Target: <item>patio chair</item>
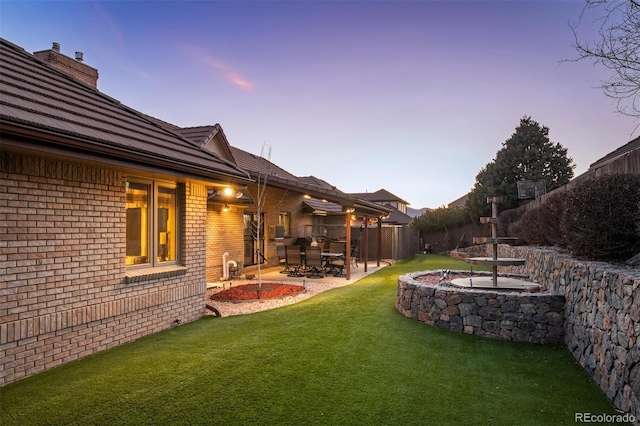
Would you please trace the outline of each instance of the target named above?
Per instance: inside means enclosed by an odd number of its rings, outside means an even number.
[[[351,257],[350,255],[351,266],[354,268],[358,268],[358,262],[357,264],[358,259],[359,249],[359,242],[358,240],[354,240],[353,242],[352,240],[351,251]]]
[[[291,270],[287,263],[286,255],[286,251],[284,243],[278,242],[276,243],[275,244],[277,249],[277,253],[279,261],[279,266],[283,268],[280,272],[280,273],[287,274],[291,272]]]
[[[293,245],[293,246],[287,245],[289,246],[285,246],[286,258],[286,265],[290,268],[289,277],[301,277],[304,275],[300,273],[300,270],[303,266],[301,250],[300,246]]]
[[[305,264],[307,268],[307,278],[322,278],[324,277],[322,268],[323,264],[322,260],[321,249],[319,246],[309,246],[305,248]]]
[[[344,269],[346,265],[345,260],[345,244],[343,243],[332,242],[330,245],[330,253],[340,253],[340,255],[332,258],[328,261],[328,267],[330,268],[330,272],[337,277],[346,276]]]

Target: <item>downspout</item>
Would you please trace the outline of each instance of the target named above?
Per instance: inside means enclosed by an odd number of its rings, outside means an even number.
[[[223,271],[223,275],[221,278],[221,280],[227,280],[229,277],[229,271],[227,261],[227,257],[229,256],[229,252],[225,252],[222,257]]]

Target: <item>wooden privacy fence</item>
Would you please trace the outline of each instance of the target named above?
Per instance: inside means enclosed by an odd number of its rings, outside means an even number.
[[[424,244],[430,244],[432,253],[442,253],[457,248],[461,248],[469,246],[473,244],[473,237],[488,236],[490,231],[486,225],[468,224],[445,231],[435,231],[422,233],[422,240],[421,251],[424,250]]]
[[[409,257],[421,251],[419,231],[408,226],[383,226],[381,229],[381,258],[385,260],[398,261]],[[367,228],[368,256],[368,261],[375,261],[377,253],[377,227]],[[358,259],[362,261],[364,260],[365,251],[363,246],[364,242],[364,228],[357,228],[352,230],[352,237],[360,239],[360,245],[358,248]]]

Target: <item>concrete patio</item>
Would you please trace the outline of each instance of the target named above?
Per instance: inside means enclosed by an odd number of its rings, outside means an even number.
[[[353,283],[370,274],[386,266],[390,265],[389,261],[381,261],[378,267],[376,261],[371,261],[367,263],[367,272],[364,271],[364,262],[358,262],[358,267],[352,267],[350,273],[350,279],[348,280],[344,277],[337,277],[329,274],[321,278],[309,278],[305,276],[299,277],[290,277],[286,274],[280,273],[283,268],[277,267],[273,267],[262,269],[261,274],[262,280],[268,282],[294,283],[309,282],[314,282],[332,284],[339,286]],[[257,281],[257,271],[250,271],[242,274],[239,278],[231,278],[227,280],[207,283],[207,288],[221,287],[225,284],[233,283],[235,285]],[[256,275],[251,279],[246,279],[246,275]]]

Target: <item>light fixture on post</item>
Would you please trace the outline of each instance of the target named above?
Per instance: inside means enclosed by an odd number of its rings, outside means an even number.
[[[233,195],[234,191],[232,188],[228,187],[227,187],[225,188],[224,188],[223,192],[225,196],[229,196]]]
[[[222,210],[225,212],[231,211],[230,210],[230,206],[226,204],[225,204]]]

